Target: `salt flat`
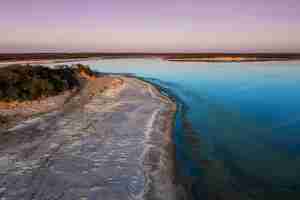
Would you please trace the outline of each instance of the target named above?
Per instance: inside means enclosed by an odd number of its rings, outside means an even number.
[[[123,83],[98,93],[94,84],[87,87],[60,110],[27,121],[1,134],[0,149],[0,199],[6,200],[15,199],[96,199],[145,199],[149,195],[157,199],[175,199],[173,180],[174,171],[172,162],[171,127],[172,119],[176,106],[169,99],[160,95],[156,88],[138,79],[125,77],[115,77]],[[165,192],[159,192],[160,189]]]

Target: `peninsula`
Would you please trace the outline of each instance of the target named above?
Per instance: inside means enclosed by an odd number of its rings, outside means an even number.
[[[171,138],[172,124],[173,118],[176,111],[176,105],[168,97],[164,96],[152,85],[136,78],[119,75],[103,75],[99,73],[91,73],[88,67],[79,65],[73,67],[65,83],[68,87],[60,86],[63,88],[59,93],[55,93],[53,88],[45,86],[50,95],[42,95],[32,98],[31,93],[24,97],[23,102],[18,102],[19,95],[24,94],[21,91],[2,100],[2,105],[0,109],[2,121],[2,128],[0,132],[0,196],[5,199],[99,199],[143,199],[147,197],[157,199],[174,199],[185,196],[182,190],[174,184],[175,168],[175,153]],[[48,79],[38,80],[43,82],[52,83],[58,69],[46,69],[42,67],[27,66],[26,70],[32,74],[47,71]],[[59,70],[71,70],[60,66]],[[66,82],[72,80],[73,85]],[[1,70],[9,70],[9,67]],[[14,123],[9,123],[10,119]]]

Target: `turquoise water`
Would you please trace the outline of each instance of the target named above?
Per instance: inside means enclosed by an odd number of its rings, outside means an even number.
[[[174,137],[177,146],[178,174],[177,181],[186,185],[191,195],[196,199],[300,199],[300,63],[279,62],[275,63],[197,63],[169,62],[156,59],[120,59],[116,60],[105,60],[84,62],[97,70],[103,72],[132,73],[152,81],[169,90],[185,105],[178,115],[176,131]]]

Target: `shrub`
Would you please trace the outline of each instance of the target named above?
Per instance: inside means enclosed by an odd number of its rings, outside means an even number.
[[[46,67],[40,66],[32,66],[28,65],[24,66],[20,65],[13,65],[4,68],[0,68],[0,100],[9,101],[16,101],[32,100],[40,98],[42,96],[49,96],[56,95],[61,92],[65,90],[71,89],[79,86],[79,82],[77,74],[77,70],[87,70],[87,72],[92,73],[88,67],[82,66],[78,67],[78,69],[63,68],[59,68],[51,69]]]

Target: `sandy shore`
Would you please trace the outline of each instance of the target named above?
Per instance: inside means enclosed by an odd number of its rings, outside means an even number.
[[[89,81],[81,91],[57,109],[49,113],[40,116],[27,119],[16,126],[0,133],[0,198],[5,199],[130,199],[178,199],[184,196],[182,190],[174,184],[175,170],[175,150],[171,139],[172,129],[172,121],[177,107],[169,98],[162,96],[156,88],[149,84],[137,79],[120,76],[104,77]]]

